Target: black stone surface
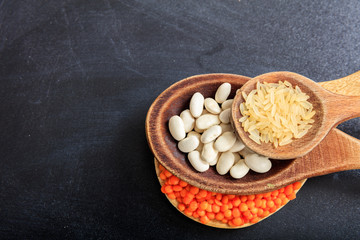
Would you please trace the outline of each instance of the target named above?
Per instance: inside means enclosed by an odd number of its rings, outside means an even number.
[[[154,170],[152,154],[147,145],[144,127],[146,113],[153,100],[166,88],[180,79],[197,74],[219,72],[239,74],[252,77],[269,71],[286,70],[302,74],[316,81],[336,79],[360,70],[360,2],[356,0],[342,1],[259,1],[255,0],[209,1],[25,1],[0,1],[0,128],[0,239],[269,239],[360,239],[360,171],[356,170],[309,179],[294,201],[270,218],[250,228],[237,230],[214,229],[191,221],[171,206],[161,192]],[[338,127],[355,138],[360,138],[359,119],[353,119]]]

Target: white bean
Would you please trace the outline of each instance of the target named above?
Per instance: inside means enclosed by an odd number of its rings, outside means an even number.
[[[212,142],[210,142],[205,144],[204,143],[203,148],[201,154],[202,159],[209,163],[213,161],[216,157],[218,153],[218,151],[213,147],[214,143]]]
[[[220,113],[219,118],[222,123],[228,124],[230,121],[230,113],[231,109],[229,108],[224,110]]]
[[[213,161],[209,162],[210,167],[211,166],[215,166],[217,164],[219,157],[219,153],[217,153],[216,156]]]
[[[233,152],[234,158],[234,164],[236,164],[241,158],[240,154],[235,152]]]
[[[204,102],[204,103],[206,110],[213,114],[219,114],[221,112],[221,108],[220,108],[218,103],[212,98],[206,98]]]
[[[195,125],[195,120],[193,116],[191,114],[190,110],[187,109],[187,110],[182,111],[180,115],[180,117],[183,121],[186,134],[187,133],[193,130],[193,129]]]
[[[242,150],[238,153],[245,158],[247,156],[251,154],[252,154],[256,153],[254,152],[250,149],[248,147],[244,147],[243,150]]]
[[[196,125],[196,123],[194,129],[197,133],[199,133],[200,134],[204,132],[206,130],[202,129],[199,129]]]
[[[216,125],[220,123],[220,121],[217,115],[210,114],[206,114],[201,116],[196,120],[196,126],[198,129],[202,129],[204,130],[210,128],[211,126]]]
[[[223,110],[230,108],[231,108],[233,101],[233,99],[229,99],[225,101],[221,104],[222,111]]]
[[[188,156],[189,161],[194,168],[198,171],[200,172],[204,172],[208,170],[209,168],[209,163],[201,159],[200,154],[198,151],[193,151],[189,153]]]
[[[225,132],[230,131],[230,132],[234,131],[233,126],[232,128],[231,124],[229,124],[221,123],[220,125],[222,129],[222,132]]]
[[[215,125],[205,130],[201,136],[201,142],[206,143],[208,143],[213,141],[222,133],[222,129],[219,125]]]
[[[218,162],[216,166],[216,169],[219,174],[222,175],[226,174],[231,168],[233,166],[235,159],[233,153],[229,152],[225,152],[220,155]]]
[[[225,152],[229,150],[235,143],[236,141],[236,137],[234,133],[232,132],[226,132],[224,133],[218,137],[214,144],[215,149],[219,151],[220,152]]]
[[[245,146],[241,140],[237,139],[235,143],[229,150],[231,152],[239,152],[245,148]]]
[[[178,143],[178,146],[179,150],[185,153],[188,153],[194,150],[198,147],[199,143],[199,139],[195,136],[190,136],[185,138]]]
[[[169,119],[169,130],[174,139],[175,139],[178,141],[182,140],[186,135],[184,124],[182,120],[179,116],[175,115]]]
[[[195,131],[192,131],[188,133],[187,136],[187,137],[194,136],[199,140],[199,144],[197,148],[195,150],[199,151],[200,152],[201,152],[203,147],[203,143],[200,141],[201,135],[201,134]]]
[[[198,92],[196,92],[192,97],[190,101],[190,111],[193,117],[198,118],[202,113],[204,106],[204,98],[202,94]]]
[[[231,89],[231,84],[227,83],[222,83],[217,90],[215,95],[215,99],[218,103],[222,103],[227,100],[228,96],[230,95]]]
[[[270,170],[272,165],[271,161],[266,157],[258,155],[259,154],[250,154],[246,156],[245,157],[245,162],[248,167],[252,170],[259,173],[264,173]]]
[[[232,166],[230,170],[230,174],[233,178],[238,179],[239,179],[245,176],[249,171],[249,167],[246,165],[244,160],[242,159],[240,159],[237,163]]]

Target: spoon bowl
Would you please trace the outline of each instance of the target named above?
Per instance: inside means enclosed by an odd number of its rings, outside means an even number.
[[[285,160],[298,158],[304,156],[316,147],[324,138],[334,126],[348,119],[360,116],[360,97],[339,95],[331,92],[325,89],[315,82],[299,74],[288,72],[271,72],[253,78],[242,86],[241,91],[249,94],[256,86],[257,82],[277,83],[280,81],[285,81],[290,82],[293,86],[297,86],[305,93],[309,96],[308,101],[313,104],[313,108],[316,112],[313,118],[314,122],[306,135],[300,138],[294,140],[289,144],[275,148],[273,144],[262,142],[258,144],[249,137],[249,133],[245,132],[239,120],[242,116],[240,112],[240,105],[244,100],[241,93],[237,94],[234,99],[231,115],[231,121],[237,135],[244,143],[248,147],[255,152],[262,155],[267,156],[273,159]]]

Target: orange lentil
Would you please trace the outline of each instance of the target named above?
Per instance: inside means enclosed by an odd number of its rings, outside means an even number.
[[[192,186],[190,188],[190,192],[194,195],[195,195],[199,192],[199,188]]]
[[[188,183],[182,180],[180,180],[179,184],[181,187],[185,187],[189,184]]]
[[[223,220],[224,216],[224,214],[220,212],[216,214],[215,217],[216,219],[220,221]]]
[[[196,211],[192,213],[192,216],[195,218],[199,218],[200,217],[198,213]]]
[[[186,207],[185,206],[185,205],[181,203],[181,204],[178,205],[178,209],[181,211],[184,211]]]
[[[284,192],[287,196],[293,193],[293,189],[292,185],[289,185],[285,187],[285,191]]]
[[[295,190],[299,190],[301,187],[301,182],[296,182],[294,183],[293,184],[293,189]]]
[[[210,220],[213,220],[215,218],[215,214],[212,212],[207,212],[206,215]]]
[[[227,195],[229,200],[231,200],[235,198],[235,195],[231,194],[230,194],[228,195]]]
[[[200,216],[205,216],[206,214],[207,213],[203,210],[198,209],[197,212],[199,215]]]
[[[200,190],[197,195],[203,198],[206,198],[208,194],[208,191],[204,190]]]
[[[164,189],[165,193],[172,193],[173,191],[172,187],[169,185],[167,185],[167,187],[166,185]]]
[[[224,212],[224,216],[227,218],[230,218],[232,215],[232,211],[229,209]]]
[[[238,207],[240,205],[241,201],[239,197],[237,196],[233,199],[232,203],[234,207]]]
[[[205,215],[203,216],[201,216],[200,219],[201,223],[206,224],[210,221],[208,217]]]
[[[172,175],[169,171],[165,169],[163,172],[167,178],[171,177]]]
[[[207,201],[203,201],[200,203],[200,207],[198,207],[202,210],[206,210],[207,209],[209,205]]]
[[[282,202],[282,201],[280,198],[276,198],[274,201],[275,205],[277,206],[281,206]]]
[[[161,180],[166,180],[167,177],[166,176],[162,171],[159,176]]]
[[[247,200],[247,196],[244,196],[244,195],[240,197],[241,202],[246,202]]]
[[[213,212],[213,206],[210,204],[209,203],[206,209],[205,208],[206,212]]]
[[[240,211],[243,212],[247,211],[248,209],[248,208],[247,204],[243,203],[241,203],[239,207],[240,207]]]
[[[239,208],[236,208],[236,207],[232,209],[232,215],[235,219],[236,218],[240,217],[241,214]]]
[[[169,179],[169,183],[172,185],[177,185],[179,182],[180,181],[179,178],[173,175],[173,177],[172,175]]]
[[[215,201],[215,204],[219,205],[217,206],[222,206],[223,205],[222,202],[217,199],[213,200]]]
[[[219,206],[215,204],[213,205],[212,206],[212,210],[215,214],[216,213],[220,212],[220,206]]]
[[[262,203],[261,199],[257,198],[254,200],[255,206],[256,207],[258,208],[261,207]]]
[[[251,209],[255,207],[255,202],[251,200],[248,200],[246,203],[249,209]]]
[[[233,219],[232,222],[235,226],[239,226],[243,225],[243,220],[239,217],[237,217]]]
[[[228,205],[225,205],[225,204],[221,206],[220,209],[223,213],[224,212],[228,210],[229,209]]]
[[[177,185],[176,185],[172,187],[173,191],[179,192],[182,191],[183,188],[181,186]]]
[[[223,204],[227,204],[229,200],[228,197],[229,196],[224,195],[226,196],[223,196],[221,201]]]
[[[189,209],[192,211],[195,211],[198,207],[198,203],[196,201],[192,201],[189,205]]]
[[[168,196],[168,198],[172,199],[176,199],[176,197],[174,193],[170,193],[166,195]]]
[[[161,192],[167,195],[167,197],[177,202],[177,208],[186,215],[193,218],[198,219],[201,223],[206,224],[210,221],[220,221],[232,227],[240,226],[246,223],[255,223],[275,212],[279,208],[291,200],[296,199],[296,190],[300,189],[301,183],[297,182],[277,190],[261,194],[251,195],[242,195],[224,194],[212,192],[198,188],[189,184],[173,175],[159,164],[159,176],[162,181]]]

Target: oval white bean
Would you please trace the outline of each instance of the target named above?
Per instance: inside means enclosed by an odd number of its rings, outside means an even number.
[[[182,120],[179,116],[175,115],[169,119],[169,130],[174,139],[175,139],[178,141],[182,140],[186,135],[184,124]]]
[[[195,131],[192,131],[188,133],[187,136],[187,137],[194,136],[199,140],[199,144],[197,148],[195,150],[199,151],[200,152],[201,152],[204,144],[200,141],[201,135],[201,134]]]
[[[220,123],[220,121],[217,115],[209,114],[204,114],[206,115],[201,115],[196,121],[196,125],[195,125],[198,129],[202,129],[204,130],[209,128],[214,125],[216,125]]]
[[[200,154],[198,151],[193,151],[189,153],[188,156],[189,161],[194,168],[195,169],[200,172],[204,172],[208,170],[209,168],[209,163],[201,159]]]
[[[217,153],[216,156],[213,161],[209,162],[210,167],[211,166],[215,166],[217,164],[219,157],[219,153]]]
[[[202,159],[209,163],[213,161],[216,157],[218,153],[218,151],[213,147],[214,143],[212,142],[210,142],[205,144],[204,143],[203,148],[201,154]]]
[[[254,152],[250,149],[247,147],[244,148],[244,149],[239,152],[239,154],[245,158],[247,156],[251,154],[255,154],[255,152]]]
[[[229,99],[225,101],[221,104],[222,111],[223,110],[230,108],[231,108],[233,101],[233,99]]]
[[[219,151],[220,152],[225,152],[229,150],[235,143],[236,141],[236,137],[234,133],[232,132],[226,132],[224,133],[218,137],[214,144],[215,149]]]
[[[205,130],[201,136],[201,142],[204,143],[208,143],[214,141],[217,137],[221,135],[222,131],[222,129],[219,125],[215,125]]]
[[[231,168],[233,166],[235,158],[234,157],[233,153],[229,152],[225,152],[220,155],[218,162],[216,166],[216,169],[219,174],[222,175],[226,174]]]
[[[233,126],[232,128],[231,124],[229,124],[221,123],[220,125],[222,129],[222,132],[225,132],[230,131],[230,132],[234,131]]]
[[[241,158],[240,154],[235,152],[233,152],[234,158],[234,164],[236,164]]]
[[[197,137],[195,136],[190,136],[185,138],[178,143],[178,146],[179,150],[185,153],[188,153],[194,150],[198,147],[199,143],[199,141]]]
[[[230,95],[231,89],[231,84],[227,83],[222,83],[217,90],[215,95],[215,99],[218,103],[222,103],[227,100],[228,96]]]
[[[198,133],[200,134],[204,132],[206,130],[202,129],[200,129],[196,126],[196,122],[195,125],[194,130]]]
[[[266,157],[258,155],[259,154],[250,154],[245,157],[245,162],[248,167],[252,170],[259,173],[264,173],[270,170],[272,165],[271,161]]]
[[[245,148],[245,146],[241,140],[237,139],[236,140],[236,141],[234,145],[228,150],[231,152],[239,152]]]
[[[224,110],[220,113],[219,118],[221,122],[226,124],[230,122],[230,111],[231,109],[229,108]]]
[[[192,97],[190,101],[190,111],[193,117],[198,118],[202,113],[204,106],[204,98],[202,94],[198,92],[196,92]]]
[[[191,114],[190,110],[187,109],[187,110],[182,111],[180,115],[180,117],[183,121],[186,134],[187,133],[193,130],[193,129],[195,125],[195,120],[193,116]]]
[[[242,159],[240,159],[237,163],[232,166],[230,170],[230,174],[233,178],[238,179],[239,179],[245,176],[249,171],[249,167],[246,165],[244,160]]]
[[[212,98],[206,98],[204,102],[204,103],[206,110],[213,114],[219,114],[221,112],[221,108],[220,108],[218,103]]]

